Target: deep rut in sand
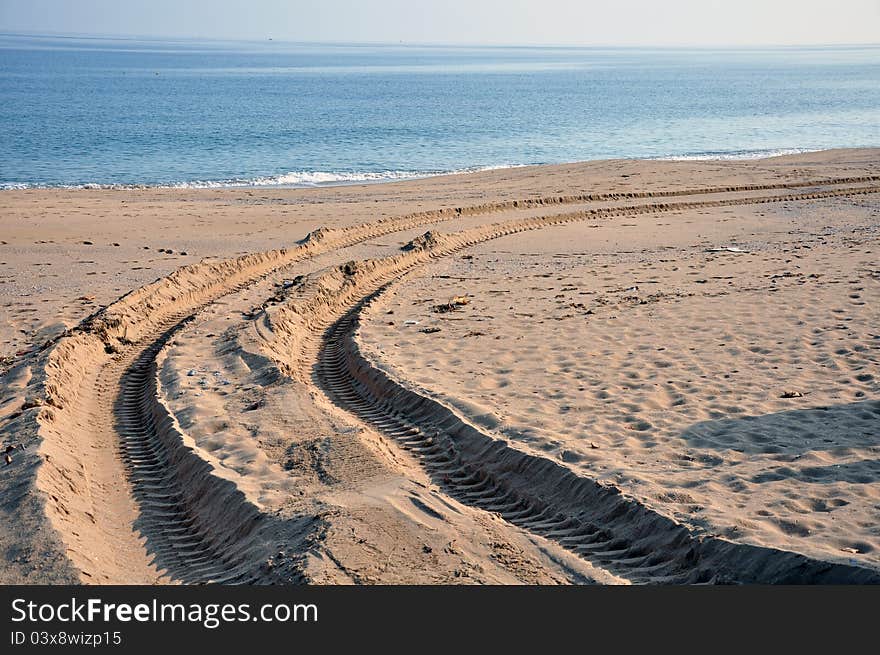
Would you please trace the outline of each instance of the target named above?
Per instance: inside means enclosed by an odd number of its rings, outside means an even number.
[[[381,290],[355,306],[326,332],[315,369],[315,379],[330,399],[411,452],[441,489],[462,503],[495,513],[516,526],[555,541],[615,575],[637,583],[736,583],[829,584],[880,583],[880,573],[862,567],[813,559],[797,553],[738,543],[692,533],[687,527],[657,513],[617,489],[580,476],[556,462],[517,450],[504,440],[481,431],[446,406],[393,379],[363,356],[355,338],[359,313]]]
[[[147,538],[146,548],[156,567],[180,582],[297,581],[295,566],[281,576],[266,576],[259,567],[278,539],[304,538],[308,520],[282,526],[248,502],[233,482],[220,476],[200,456],[158,396],[155,358],[168,339],[203,307],[315,253],[328,252],[390,233],[460,216],[527,207],[626,198],[646,198],[875,182],[870,177],[708,190],[562,197],[426,212],[367,226],[315,234],[299,251],[241,261],[239,268],[211,270],[217,279],[189,290],[170,289],[177,309],[156,320],[145,319],[147,312],[164,299],[161,279],[155,295],[133,293],[107,308],[111,318],[93,332],[88,324],[80,329],[66,355],[73,367],[64,374],[88,387],[77,390],[73,400],[101,395],[78,369],[75,348],[94,349],[102,343],[123,351],[103,367],[101,377],[116,399],[108,423],[117,435],[123,463],[139,513],[133,528]],[[351,335],[357,313],[349,305],[320,350],[316,378],[336,401],[419,455],[429,471],[450,494],[473,506],[498,512],[511,522],[553,540],[636,581],[878,581],[876,575],[867,570],[811,560],[795,554],[698,538],[599,484],[579,477],[556,465],[509,448],[469,426],[457,427],[449,416],[436,423],[436,407],[422,417],[428,398],[409,398],[412,408],[395,403],[409,392],[389,379],[387,388],[370,387],[354,373],[372,376],[371,368],[359,359]],[[792,201],[880,192],[877,186],[856,186],[803,193],[602,208],[514,220],[466,231],[447,252],[506,234],[586,219],[743,204]],[[551,473],[559,478],[552,485],[557,495],[543,496]],[[88,536],[69,535],[59,527],[62,537],[84,543]],[[117,319],[111,312],[121,303],[128,313]],[[376,283],[355,300],[375,291]]]
[[[146,546],[158,569],[166,571],[172,579],[188,583],[246,583],[259,581],[262,577],[257,568],[270,554],[261,537],[263,518],[255,507],[248,503],[232,483],[215,478],[211,473],[211,467],[186,445],[171,415],[161,402],[157,391],[156,356],[167,340],[183,324],[178,322],[142,352],[126,369],[120,380],[120,389],[115,408],[122,455],[140,511],[135,528],[148,539]]]

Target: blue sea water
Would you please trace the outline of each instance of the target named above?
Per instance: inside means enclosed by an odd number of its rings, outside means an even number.
[[[393,179],[482,168],[620,157],[745,157],[837,147],[880,146],[880,46],[708,50],[675,50],[584,48],[445,47],[177,41],[0,35],[0,187],[107,185],[310,185]]]

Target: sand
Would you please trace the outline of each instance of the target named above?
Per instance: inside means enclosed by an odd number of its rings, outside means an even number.
[[[877,340],[879,151],[851,149],[746,162],[613,161],[525,168],[391,184],[315,189],[9,191],[0,195],[0,357],[0,434],[13,459],[0,475],[5,582],[160,583],[462,583],[877,582],[880,578]]]

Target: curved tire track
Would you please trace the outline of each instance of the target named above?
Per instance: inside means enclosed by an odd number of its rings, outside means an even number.
[[[411,452],[441,489],[462,503],[497,514],[514,525],[557,542],[599,566],[635,583],[722,583],[827,584],[880,583],[880,573],[863,567],[818,560],[793,552],[726,541],[720,538],[700,535],[626,496],[618,489],[578,475],[554,461],[517,450],[502,440],[482,432],[444,405],[394,380],[363,356],[354,337],[361,309],[380,294],[380,290],[354,307],[327,331],[315,369],[315,378],[330,399]]]
[[[638,583],[752,583],[817,584],[880,583],[880,572],[865,567],[815,559],[793,552],[738,543],[696,533],[621,493],[619,489],[579,476],[556,462],[511,448],[506,442],[476,428],[444,405],[396,381],[362,355],[354,335],[361,310],[407,270],[428,260],[423,257],[407,266],[398,261],[390,268],[383,287],[362,297],[325,332],[314,364],[313,379],[333,403],[348,411],[413,453],[437,485],[461,502],[497,514],[514,525],[553,540],[616,574]],[[443,256],[480,242],[540,226],[529,220],[499,225],[479,236],[459,234],[456,244],[437,247],[430,257]],[[880,191],[874,188],[846,193],[838,191],[791,195],[784,198],[676,203],[664,206],[657,211],[687,208],[809,199]],[[545,225],[577,220],[580,212],[546,219]],[[381,281],[375,277],[366,283],[374,289]]]
[[[265,580],[265,573],[258,568],[271,554],[271,541],[266,532],[267,517],[248,501],[232,482],[218,478],[212,472],[212,467],[188,445],[173,416],[159,399],[156,356],[168,339],[184,323],[177,323],[141,353],[122,375],[115,411],[123,458],[141,514],[134,526],[149,537],[148,546],[158,568],[166,570],[175,579],[189,583],[253,583]]]

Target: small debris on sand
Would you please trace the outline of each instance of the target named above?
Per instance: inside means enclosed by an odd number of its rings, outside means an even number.
[[[738,247],[732,246],[730,247],[715,247],[706,249],[707,252],[720,252],[743,253],[747,253],[749,252]]]
[[[454,296],[450,302],[437,305],[434,306],[433,311],[437,313],[445,313],[454,311],[465,305],[469,304],[470,300],[467,296]]]
[[[803,397],[803,393],[795,390],[787,390],[782,393],[780,397],[783,398],[798,398]]]

